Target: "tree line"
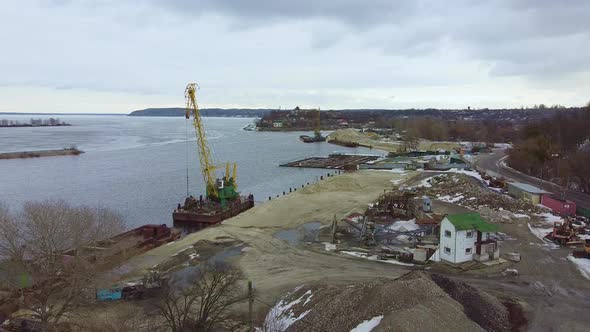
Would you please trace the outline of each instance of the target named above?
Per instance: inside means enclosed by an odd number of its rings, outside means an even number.
[[[246,281],[241,270],[229,263],[210,261],[199,264],[194,272],[188,274],[170,275],[160,280],[161,286],[156,296],[138,305],[129,303],[128,312],[120,304],[114,313],[107,306],[96,301],[95,293],[99,285],[110,285],[109,271],[125,262],[118,254],[115,258],[105,250],[87,250],[102,247],[101,243],[124,230],[123,220],[117,213],[105,208],[85,206],[75,206],[63,201],[24,202],[21,211],[13,211],[0,201],[0,324],[6,319],[14,320],[14,313],[25,313],[15,328],[20,331],[179,331],[206,331],[229,325],[244,326],[243,322],[229,315],[233,306],[252,298],[253,294],[246,291]]]
[[[525,125],[519,132],[518,137],[509,153],[508,163],[512,167],[527,174],[554,182],[573,190],[590,193],[590,102],[585,108],[575,112],[557,113],[549,119]]]
[[[412,118],[402,118],[387,120],[386,123],[382,121],[378,123],[379,127],[384,128],[388,125],[395,131],[402,134],[405,138],[419,138],[438,141],[466,141],[489,142],[510,142],[518,137],[518,124],[516,127],[513,121],[485,119],[486,120],[447,120],[439,118],[429,117],[416,117]]]

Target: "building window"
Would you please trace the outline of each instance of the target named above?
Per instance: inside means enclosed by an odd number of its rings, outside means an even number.
[[[444,252],[448,254],[452,253],[451,252],[451,249],[447,247],[444,247]]]
[[[467,254],[471,254],[472,252],[472,248],[466,248],[465,253]]]
[[[450,238],[451,236],[451,231],[447,230],[445,230],[445,237],[446,237]]]
[[[474,237],[473,236],[473,232],[471,231],[467,231],[466,236],[468,238]]]

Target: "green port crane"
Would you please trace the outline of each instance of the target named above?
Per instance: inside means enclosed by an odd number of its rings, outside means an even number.
[[[228,162],[223,165],[214,165],[211,156],[211,152],[207,144],[206,135],[196,98],[196,91],[199,86],[195,83],[191,83],[186,86],[185,92],[186,108],[185,116],[187,120],[192,116],[196,137],[201,170],[206,188],[206,197],[211,200],[220,202],[222,208],[226,209],[228,200],[233,200],[239,197],[236,180],[237,164],[233,162],[233,171],[230,175],[230,163]],[[215,176],[215,170],[225,167],[225,174],[221,179]]]

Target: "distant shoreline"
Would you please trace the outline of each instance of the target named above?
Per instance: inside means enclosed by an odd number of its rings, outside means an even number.
[[[0,153],[0,160],[7,159],[23,159],[30,158],[47,157],[56,156],[79,155],[85,152],[80,150],[76,148],[66,148],[62,149],[48,150],[28,151],[16,152]]]
[[[22,124],[4,125],[0,125],[0,128],[26,128],[47,127],[56,127],[73,126],[70,124],[65,124],[45,125],[34,125],[26,123]]]

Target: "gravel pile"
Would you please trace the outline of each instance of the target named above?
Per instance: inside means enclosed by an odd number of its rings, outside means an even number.
[[[466,315],[487,331],[505,331],[510,330],[509,313],[506,307],[496,298],[490,295],[464,283],[452,281],[444,276],[434,274],[430,276],[436,284],[445,291],[456,301],[462,304]]]
[[[458,330],[480,331],[484,330],[495,331],[506,330],[508,319],[507,310],[494,297],[463,284],[439,277],[436,282],[426,273],[419,271],[413,271],[396,280],[380,278],[370,281],[336,285],[332,283],[321,283],[313,285],[305,285],[283,298],[282,303],[304,299],[290,307],[287,317],[301,317],[290,324],[287,331],[349,331],[364,322],[383,316],[379,323],[372,331]],[[443,284],[444,288],[439,287],[438,283]]]

